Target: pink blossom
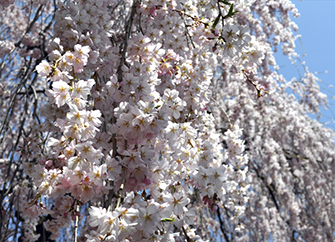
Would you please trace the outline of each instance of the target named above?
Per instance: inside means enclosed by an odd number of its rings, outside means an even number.
[[[52,68],[48,62],[44,60],[42,60],[42,61],[36,68],[37,71],[41,77],[46,77],[52,72]]]

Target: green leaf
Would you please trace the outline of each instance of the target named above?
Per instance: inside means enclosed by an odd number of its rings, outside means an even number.
[[[165,218],[160,221],[162,222],[172,222],[176,221],[176,219],[170,218]]]
[[[221,16],[221,14],[219,14],[214,21],[213,26],[212,24],[212,29],[216,29],[215,28],[219,21]]]
[[[223,19],[229,18],[234,16],[238,11],[233,11],[234,9],[233,3],[230,7],[230,8],[227,15],[224,16]]]
[[[219,0],[219,2],[220,2],[227,5],[231,5],[231,3],[230,3],[226,0]]]
[[[227,15],[229,16],[227,17],[231,17],[233,14],[233,10],[234,6],[233,3],[230,7],[229,11]]]

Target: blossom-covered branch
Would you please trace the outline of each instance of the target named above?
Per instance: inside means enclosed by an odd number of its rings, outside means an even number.
[[[282,43],[284,55],[295,56],[294,43],[296,25],[290,20],[290,13],[297,17],[299,13],[288,0],[244,1],[125,0],[31,1],[0,1],[0,60],[1,64],[0,101],[1,128],[0,137],[1,204],[0,227],[1,241],[192,241],[216,241],[221,238],[227,241],[264,241],[268,240],[323,241],[334,241],[334,219],[333,198],[335,194],[332,176],[334,169],[334,133],[309,117],[307,113],[318,113],[320,105],[327,105],[326,97],[320,92],[315,76],[307,71],[299,84],[287,81],[278,74],[273,52]]]

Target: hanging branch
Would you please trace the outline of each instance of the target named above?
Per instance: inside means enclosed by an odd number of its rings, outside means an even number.
[[[125,28],[126,33],[123,41],[120,48],[121,56],[121,60],[117,70],[118,76],[118,81],[121,82],[122,82],[122,68],[125,63],[125,56],[126,56],[128,40],[129,40],[133,23],[133,22],[136,12],[137,7],[139,3],[137,0],[135,0],[134,4],[133,4],[130,16]]]
[[[224,236],[226,241],[229,242],[230,242],[229,238],[225,230],[224,231],[224,226],[222,218],[221,219],[220,207],[218,206],[217,210],[217,214],[219,221],[220,225],[220,229]]]
[[[260,89],[257,85],[258,84],[255,84],[247,74],[247,71],[246,70],[242,70],[243,73],[247,79],[248,82],[254,86],[254,87],[257,91],[257,97],[259,98],[263,96],[262,91],[267,94],[269,93],[266,91],[264,91],[265,90],[261,87]]]
[[[193,242],[192,238],[191,240],[190,238],[187,234],[186,230],[185,230],[184,226],[182,226],[182,230],[185,236],[187,242]]]
[[[117,201],[115,208],[117,208],[121,205],[120,204],[122,197],[122,193],[124,188],[125,180],[125,167],[122,167],[122,182],[119,189]]]
[[[226,112],[221,106],[215,99],[211,97],[211,100],[214,101],[223,112],[226,117],[228,122],[229,122],[230,126],[230,128],[234,128],[233,127],[232,123],[227,113]]]
[[[75,221],[74,238],[74,242],[77,242],[78,232],[78,223],[79,219],[78,215],[79,211],[79,205],[76,205],[76,212],[75,210],[76,214]]]

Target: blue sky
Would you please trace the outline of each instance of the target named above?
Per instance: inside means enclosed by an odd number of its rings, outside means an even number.
[[[320,120],[323,123],[328,127],[335,129],[335,100],[332,99],[335,95],[335,0],[290,0],[294,3],[300,14],[300,17],[293,19],[299,27],[298,34],[301,34],[301,43],[298,39],[296,42],[297,53],[301,56],[301,60],[306,62],[307,65],[310,72],[319,73],[315,75],[322,81],[319,84],[323,92],[328,96],[329,102],[329,106],[328,110],[322,110],[322,116]],[[280,67],[279,72],[288,80],[294,77],[299,78],[299,73],[296,67],[291,64],[287,57],[282,55],[279,50],[277,54],[275,55],[277,63]],[[298,63],[299,69],[302,70],[302,66]],[[333,88],[329,88],[329,85],[333,85]]]

